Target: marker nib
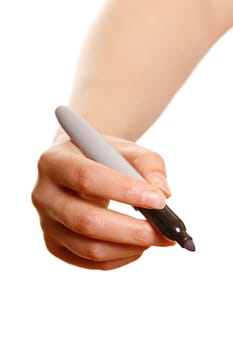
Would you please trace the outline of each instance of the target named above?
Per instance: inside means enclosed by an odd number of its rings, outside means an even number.
[[[190,251],[195,251],[196,249],[192,239],[191,238],[189,239],[184,243],[183,248],[184,248]]]

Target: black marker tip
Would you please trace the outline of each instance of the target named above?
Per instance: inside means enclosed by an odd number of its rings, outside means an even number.
[[[190,251],[195,251],[196,249],[195,245],[194,244],[192,239],[191,238],[187,240],[186,241],[183,245],[183,249],[184,248]]]

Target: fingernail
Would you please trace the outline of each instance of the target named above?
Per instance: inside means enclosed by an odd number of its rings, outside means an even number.
[[[146,207],[150,207],[156,209],[161,209],[165,206],[166,202],[166,200],[165,196],[161,193],[150,191],[145,191],[142,196],[142,200],[143,204],[145,204]]]
[[[148,179],[149,183],[153,185],[158,186],[167,198],[171,196],[171,191],[168,184],[167,180],[165,176],[159,173],[153,173]]]

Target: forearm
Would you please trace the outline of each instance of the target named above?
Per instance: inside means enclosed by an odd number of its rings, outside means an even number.
[[[137,139],[157,118],[206,52],[233,23],[233,16],[230,15],[233,1],[227,0],[223,6],[224,1],[184,0],[166,0],[162,1],[150,0],[109,0],[100,12],[88,34],[78,60],[73,89],[69,104],[86,117],[99,131],[133,140]]]

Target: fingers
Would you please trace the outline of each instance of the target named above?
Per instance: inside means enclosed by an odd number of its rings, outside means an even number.
[[[140,220],[127,215],[123,214],[104,208],[98,206],[94,203],[84,201],[77,196],[66,191],[58,187],[53,187],[53,193],[52,190],[52,186],[50,183],[46,191],[46,187],[44,190],[48,195],[46,198],[38,199],[36,205],[41,208],[40,210],[46,217],[50,217],[55,221],[63,225],[69,230],[89,238],[102,241],[146,247],[153,245],[163,246],[170,245],[170,242],[163,235],[158,232],[156,232],[146,220]]]
[[[106,261],[107,260],[101,261],[95,261],[81,257],[73,253],[68,249],[65,247],[59,245],[55,242],[53,240],[49,240],[49,241],[45,239],[46,244],[48,249],[53,255],[69,264],[88,269],[109,270],[119,268],[132,262],[136,260],[141,257],[142,254],[124,258],[114,260]]]
[[[119,260],[132,257],[141,255],[147,247],[134,246],[127,244],[116,244],[111,242],[96,240],[98,239],[90,239],[84,236],[71,231],[59,223],[51,221],[49,226],[46,220],[46,227],[50,226],[49,234],[48,239],[65,248],[71,252],[75,255],[88,260],[99,262],[105,262],[110,261]]]
[[[40,170],[43,174],[43,169],[46,168],[46,171],[51,180],[61,186],[89,195],[99,197],[106,199],[110,199],[140,207],[160,209],[164,207],[166,199],[159,187],[153,186],[146,182],[141,181],[120,173],[101,164],[95,162],[88,159],[78,152],[73,151],[71,152],[60,152],[54,148],[44,154],[39,163]]]

